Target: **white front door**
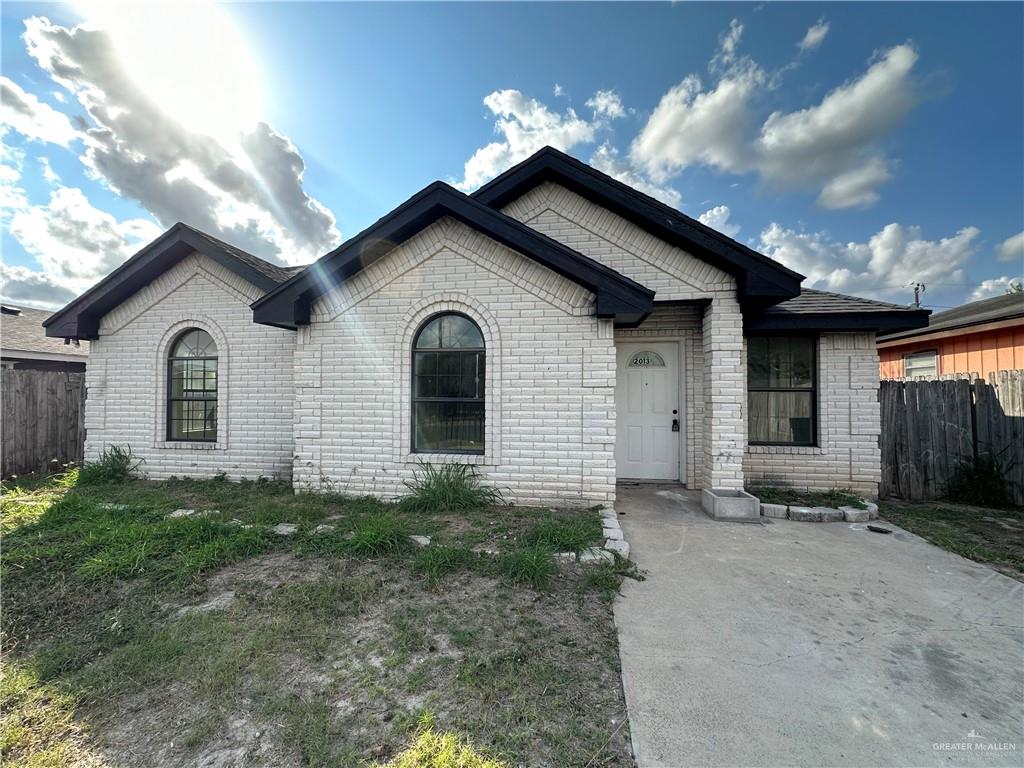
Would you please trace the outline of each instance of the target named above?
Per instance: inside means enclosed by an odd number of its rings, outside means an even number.
[[[679,459],[680,433],[673,430],[673,422],[681,426],[679,408],[678,346],[674,343],[631,342],[617,345],[617,376],[616,399],[617,420],[616,447],[617,477],[622,479],[679,480]]]

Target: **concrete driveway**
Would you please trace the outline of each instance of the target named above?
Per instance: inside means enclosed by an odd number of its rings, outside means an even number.
[[[697,494],[670,487],[620,488],[617,509],[635,561],[648,572],[645,582],[627,581],[615,609],[632,738],[639,766],[841,766],[1024,765],[1024,584],[939,549],[897,528],[892,535],[875,534],[858,525],[775,521],[763,525],[714,522],[702,515]]]

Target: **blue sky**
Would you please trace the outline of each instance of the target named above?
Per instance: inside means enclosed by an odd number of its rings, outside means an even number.
[[[135,7],[5,3],[2,8],[3,140],[3,295],[6,300],[56,307],[86,288],[179,218],[276,262],[305,263],[366,226],[435,178],[450,181],[468,191],[546,143],[568,151],[809,275],[804,285],[907,302],[915,281],[926,283],[925,304],[937,309],[998,292],[1024,272],[1024,4],[378,4],[288,3]]]

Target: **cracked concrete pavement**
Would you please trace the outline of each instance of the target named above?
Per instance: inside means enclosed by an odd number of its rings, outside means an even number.
[[[624,684],[638,766],[839,766],[1024,765],[1024,584],[936,547],[894,526],[891,536],[867,532],[862,524],[775,521],[765,524],[714,523],[701,512],[699,495],[673,486],[620,487],[616,506],[635,561],[648,573],[645,582],[627,581],[615,606]]]

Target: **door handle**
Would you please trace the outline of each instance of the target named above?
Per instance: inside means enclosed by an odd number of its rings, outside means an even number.
[[[672,431],[675,432],[679,432],[680,430],[680,425],[679,420],[678,418],[674,418],[672,422]]]

